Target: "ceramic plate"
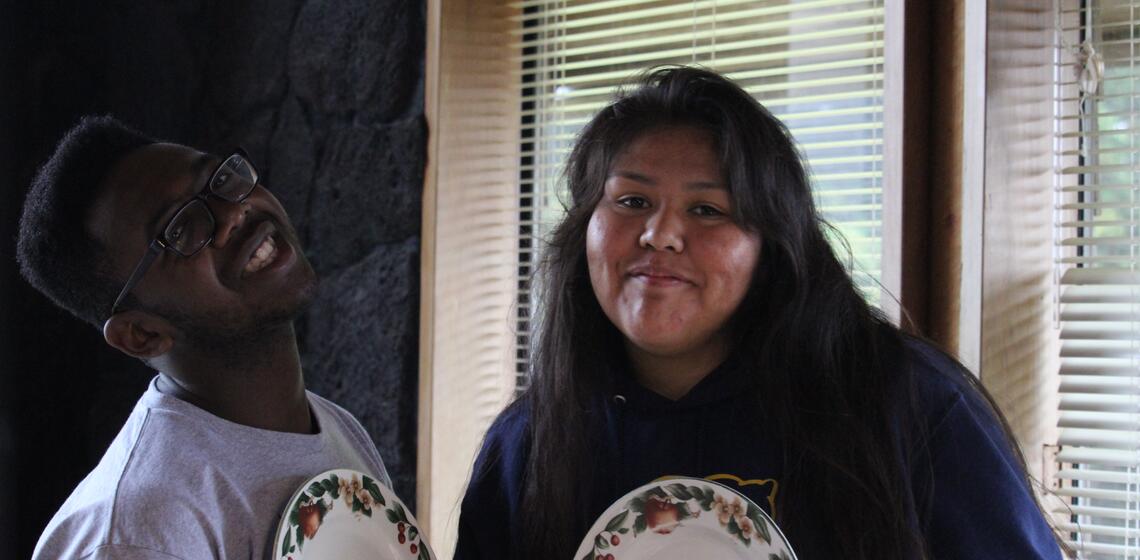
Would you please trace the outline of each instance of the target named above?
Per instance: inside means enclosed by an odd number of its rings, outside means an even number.
[[[349,560],[434,560],[435,556],[423,540],[416,520],[391,490],[371,477],[354,470],[339,469],[327,471],[305,482],[290,500],[280,522],[274,542],[274,558],[278,560],[322,560],[326,559]]]
[[[702,479],[688,478],[672,478],[648,484],[634,490],[613,503],[595,523],[582,542],[575,556],[575,560],[685,560],[696,558],[755,560],[795,560],[795,555],[778,527],[764,511],[745,496],[723,485]]]

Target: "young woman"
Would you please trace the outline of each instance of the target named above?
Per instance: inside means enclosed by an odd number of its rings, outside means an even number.
[[[936,348],[901,333],[864,301],[826,239],[825,225],[815,208],[803,165],[785,127],[737,85],[709,71],[668,67],[648,74],[639,86],[598,113],[580,135],[565,171],[572,198],[568,214],[552,236],[543,274],[543,314],[535,341],[531,388],[498,417],[487,436],[462,505],[456,559],[570,559],[596,517],[627,491],[664,476],[709,477],[736,488],[772,514],[801,559],[1060,558],[1059,548],[1033,494],[1023,462],[1002,419],[969,372]]]

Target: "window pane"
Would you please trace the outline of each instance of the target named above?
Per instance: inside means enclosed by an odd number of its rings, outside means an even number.
[[[669,1],[594,2],[529,1],[519,23],[518,46],[523,86],[520,193],[523,206],[520,233],[520,274],[526,279],[542,251],[542,240],[562,217],[565,194],[560,176],[567,153],[576,135],[594,113],[611,100],[615,89],[652,65],[664,64],[699,64],[728,75],[787,124],[807,161],[817,202],[825,218],[836,227],[831,238],[841,256],[851,255],[849,267],[870,303],[879,304],[882,244],[883,0],[793,0],[709,1]],[[520,389],[524,384],[532,304],[541,299],[524,283],[520,286],[518,320],[519,343],[517,371]]]

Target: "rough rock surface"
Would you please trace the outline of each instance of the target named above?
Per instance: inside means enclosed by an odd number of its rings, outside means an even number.
[[[66,129],[87,113],[110,113],[155,136],[218,152],[240,145],[247,149],[290,214],[324,282],[308,314],[298,323],[302,354],[310,387],[355,413],[375,439],[402,499],[414,508],[420,212],[426,136],[422,104],[425,3],[412,0],[253,0],[238,3],[201,0],[149,0],[97,3],[51,1],[0,4],[0,84],[0,128],[0,159],[5,179],[0,253],[5,263],[0,289],[6,321],[0,364],[0,474],[7,480],[39,480],[51,483],[14,485],[0,493],[1,502],[24,504],[16,515],[0,515],[0,557],[27,557],[46,522],[81,477],[95,465],[153,372],[108,348],[97,331],[59,311],[20,279],[13,264],[15,224],[30,179]]]

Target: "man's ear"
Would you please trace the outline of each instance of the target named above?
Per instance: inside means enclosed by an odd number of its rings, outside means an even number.
[[[103,331],[106,342],[113,347],[131,356],[144,360],[161,356],[170,350],[174,343],[172,326],[164,319],[143,311],[129,310],[111,316],[104,324]]]

